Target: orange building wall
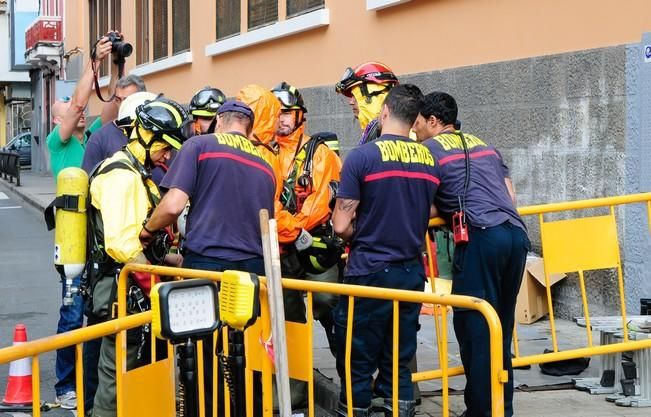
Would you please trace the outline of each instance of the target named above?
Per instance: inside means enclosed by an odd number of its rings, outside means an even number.
[[[205,57],[205,46],[215,41],[215,0],[191,0],[191,47],[194,63],[146,76],[145,80],[150,91],[161,92],[174,99],[186,103],[196,90],[208,84],[219,87],[229,95],[235,95],[240,87],[248,83],[258,83],[269,87],[284,79],[300,87],[335,84],[346,66],[353,66],[366,60],[380,60],[391,66],[397,74],[407,74],[629,43],[639,41],[642,33],[651,30],[648,0],[630,0],[615,14],[612,1],[605,0],[416,0],[378,11],[366,11],[365,0],[326,0],[326,6],[330,11],[330,24],[326,27],[279,39],[214,57]],[[80,45],[88,55],[88,3],[84,1],[66,1],[66,51]],[[123,33],[135,45],[135,6],[133,1],[122,1]],[[135,65],[135,55],[127,61],[127,70]],[[97,100],[91,104],[91,113],[98,113]]]

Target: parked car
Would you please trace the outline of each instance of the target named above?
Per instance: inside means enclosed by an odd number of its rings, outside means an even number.
[[[31,166],[31,132],[26,132],[18,135],[11,139],[3,149],[5,151],[10,151],[19,153],[20,157],[19,158],[21,167]]]

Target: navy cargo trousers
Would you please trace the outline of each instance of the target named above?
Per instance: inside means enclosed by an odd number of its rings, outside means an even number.
[[[393,312],[393,301],[355,297],[352,327],[351,380],[353,408],[368,408],[373,397],[392,398]],[[413,400],[413,387],[409,364],[416,352],[419,325],[418,318],[421,305],[416,303],[406,303],[400,302],[399,310],[399,400]],[[425,277],[421,261],[416,259],[410,261],[391,263],[379,271],[365,276],[349,276],[344,278],[344,283],[364,286],[419,291],[424,289]],[[337,346],[336,364],[341,381],[345,381],[345,352],[348,306],[348,296],[342,296],[335,311],[335,330]],[[340,401],[346,404],[346,384],[342,382],[341,387]],[[378,374],[373,387],[373,375],[377,369]]]
[[[456,247],[452,269],[453,277],[452,294],[473,296],[487,301],[494,307],[502,323],[504,368],[508,371],[509,380],[504,389],[504,397],[505,417],[513,417],[513,374],[511,362],[511,345],[513,333],[515,308],[530,243],[525,230],[506,222],[497,226],[485,228],[470,227],[470,242]],[[482,315],[478,311],[454,308],[453,322],[467,381],[464,396],[467,409],[465,417],[491,417],[490,359],[488,326]]]

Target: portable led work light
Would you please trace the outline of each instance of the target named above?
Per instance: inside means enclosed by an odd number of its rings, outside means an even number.
[[[225,324],[234,329],[243,330],[255,322],[260,313],[259,292],[260,283],[256,274],[246,272],[227,270],[222,275],[219,306],[220,318]]]
[[[152,321],[153,332],[158,338],[179,341],[189,338],[194,338],[206,336],[211,334],[218,328],[217,307],[218,292],[216,284],[212,281],[201,279],[191,279],[193,280],[176,281],[156,284],[152,289],[150,295],[153,314]]]

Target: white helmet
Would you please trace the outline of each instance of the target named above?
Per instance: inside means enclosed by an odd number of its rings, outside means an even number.
[[[149,92],[136,92],[124,99],[119,108],[118,116],[115,123],[119,127],[125,127],[130,125],[135,120],[137,107],[145,103],[145,101],[152,101],[158,98],[156,94]]]

